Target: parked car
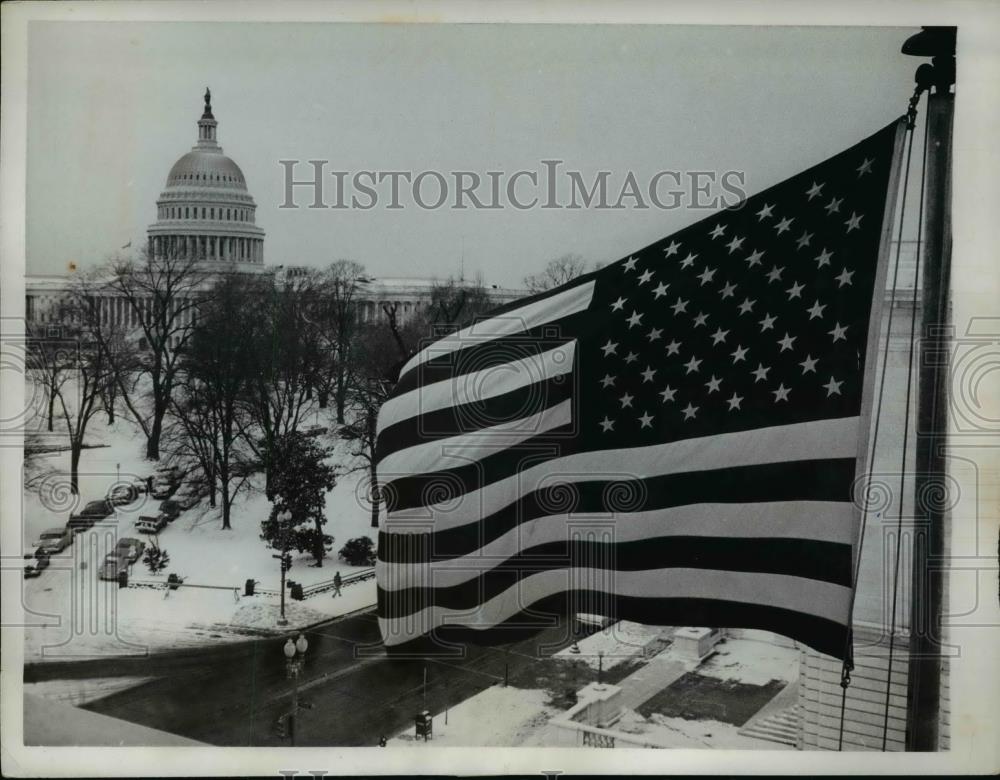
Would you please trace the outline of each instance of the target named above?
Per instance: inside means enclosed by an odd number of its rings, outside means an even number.
[[[119,540],[116,545],[116,553],[127,557],[132,564],[139,559],[143,552],[146,544],[137,538],[126,537]]]
[[[65,526],[66,530],[72,531],[74,533],[79,533],[91,528],[95,524],[96,519],[92,517],[81,515],[71,515]]]
[[[61,552],[73,542],[73,533],[71,529],[67,528],[54,527],[47,529],[40,534],[36,555],[40,553],[47,555],[57,554]]]
[[[172,497],[172,500],[178,504],[182,510],[187,510],[194,506],[201,500],[203,493],[203,489],[200,484],[193,482],[185,482]]]
[[[36,552],[34,563],[26,565],[24,569],[24,578],[32,578],[40,576],[41,572],[49,566],[50,560],[48,555],[38,555]]]
[[[107,554],[99,572],[99,578],[103,580],[117,580],[119,571],[127,571],[131,562],[127,555],[122,555],[116,551]]]
[[[113,506],[109,501],[102,499],[103,500],[92,501],[86,504],[83,509],[78,512],[77,516],[92,518],[96,521],[97,520],[105,519],[113,514],[114,510]]]
[[[180,477],[170,471],[168,472],[157,472],[154,476],[151,495],[157,499],[165,499],[171,497],[180,484]]]
[[[313,425],[302,429],[305,436],[313,437],[323,435],[328,432],[328,427],[317,425]]]
[[[133,482],[129,484],[123,484],[115,486],[110,492],[108,496],[108,501],[114,506],[129,504],[137,500],[139,496],[146,492],[146,485],[142,482]]]
[[[174,500],[163,500],[159,507],[159,513],[165,515],[169,523],[170,522],[177,518],[182,510],[180,503]]]
[[[165,515],[161,514],[156,516],[140,516],[135,525],[136,530],[140,533],[157,533],[165,527],[168,521]]]

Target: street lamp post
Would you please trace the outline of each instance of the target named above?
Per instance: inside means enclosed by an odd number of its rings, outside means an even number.
[[[271,556],[280,560],[281,573],[280,594],[280,616],[277,622],[279,626],[288,626],[288,621],[285,615],[285,594],[286,572],[290,566],[288,550],[288,526],[292,517],[291,513],[287,510],[278,514],[277,518],[279,525],[280,533],[282,541],[282,550],[280,554]]]
[[[293,695],[292,706],[289,716],[289,733],[291,745],[295,747],[295,742],[297,723],[297,716],[299,709],[299,686],[298,681],[305,659],[305,655],[308,648],[308,641],[304,635],[300,633],[294,642],[290,637],[282,648],[286,659],[286,669],[287,677],[293,681]]]

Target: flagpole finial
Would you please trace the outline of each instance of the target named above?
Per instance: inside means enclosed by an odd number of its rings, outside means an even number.
[[[931,63],[921,64],[917,69],[915,76],[918,91],[924,91],[933,86],[938,92],[948,92],[955,81],[955,57],[957,34],[957,27],[942,27],[924,26],[920,32],[913,35],[905,41],[901,49],[902,53],[911,56],[931,58]]]

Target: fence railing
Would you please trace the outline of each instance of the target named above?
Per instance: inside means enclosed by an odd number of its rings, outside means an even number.
[[[128,587],[176,590],[180,588],[193,588],[235,591],[238,595],[244,592],[244,586],[212,585],[190,583],[186,581],[150,580],[129,578]],[[303,599],[332,591],[336,588],[334,578],[326,580],[303,587]],[[375,567],[370,567],[341,577],[341,588],[361,582],[375,577]],[[281,592],[277,589],[255,588],[254,595],[279,596]]]

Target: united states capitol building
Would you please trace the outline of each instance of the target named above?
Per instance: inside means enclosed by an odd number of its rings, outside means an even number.
[[[206,91],[204,110],[197,124],[196,144],[175,162],[168,173],[165,186],[156,202],[156,220],[147,229],[146,256],[153,261],[166,258],[197,261],[203,270],[210,273],[270,273],[283,280],[326,265],[330,259],[318,258],[313,266],[268,265],[265,261],[265,232],[257,223],[257,206],[240,166],[225,154],[217,139],[218,123],[212,111],[210,91]],[[359,277],[355,298],[358,316],[362,322],[372,322],[383,315],[382,304],[394,304],[399,322],[404,323],[429,302],[437,279],[398,277],[378,278]],[[70,277],[63,275],[26,275],[26,319],[31,323],[55,322],[58,303],[68,289]],[[109,292],[100,303],[102,316],[126,326],[136,326],[135,314],[124,300]],[[526,295],[528,291],[488,285],[488,294],[498,306]]]

